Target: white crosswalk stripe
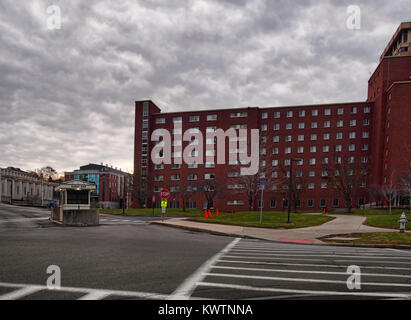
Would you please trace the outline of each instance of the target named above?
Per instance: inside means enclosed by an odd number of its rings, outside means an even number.
[[[114,225],[123,224],[130,224],[145,225],[149,223],[150,222],[139,220],[120,219],[112,219],[102,218],[104,219],[100,219],[100,223],[106,224],[116,224]]]
[[[162,300],[166,299],[169,295],[162,294],[145,292],[133,291],[112,290],[100,289],[84,288],[70,287],[62,287],[57,291],[65,293],[75,293],[84,294],[78,300],[100,300],[110,296],[115,296],[127,298],[144,299],[151,299]],[[7,288],[11,291],[0,296],[0,300],[15,300],[30,296],[32,294],[36,293],[40,291],[49,290],[48,286],[40,285],[31,285],[7,283],[0,283],[0,288]]]
[[[249,299],[265,297],[269,299],[283,299],[303,296],[311,299],[327,297],[357,296],[372,299],[411,299],[411,266],[410,255],[406,252],[375,248],[366,248],[295,245],[281,244],[255,240],[242,240],[237,242],[224,252],[208,266],[203,266],[195,284],[191,297],[230,299],[238,297]],[[346,272],[349,266],[359,266],[361,271],[361,290],[352,290],[347,287],[347,280],[352,275]]]

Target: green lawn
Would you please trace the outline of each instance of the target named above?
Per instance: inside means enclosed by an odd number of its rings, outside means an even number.
[[[197,217],[203,214],[203,210],[191,210],[187,209],[186,212],[183,212],[182,209],[173,209],[167,208],[166,212],[166,216],[173,217]],[[153,209],[126,209],[126,215],[137,216],[153,216]],[[110,214],[117,215],[122,215],[122,209],[99,209],[100,213]],[[154,209],[154,216],[162,216],[161,209]]]
[[[191,221],[201,222],[221,224],[243,226],[273,228],[300,228],[319,225],[334,219],[333,217],[318,215],[312,215],[297,213],[291,213],[291,224],[287,224],[287,212],[263,212],[263,220],[262,224],[259,223],[260,217],[260,212],[237,212],[235,213],[220,213],[218,218],[214,213],[212,218],[205,219],[204,214],[202,217],[190,218]]]
[[[407,232],[407,233],[392,232],[384,233],[376,233],[359,233],[361,234],[356,233],[352,234],[344,235],[343,236],[355,238],[359,238],[358,240],[348,241],[337,240],[339,241],[332,240],[328,241],[325,239],[321,239],[328,243],[343,243],[366,244],[411,244],[411,233]],[[338,235],[340,237],[343,235]]]
[[[392,229],[399,229],[399,225],[398,221],[402,213],[405,212],[409,221],[406,226],[406,230],[411,230],[411,217],[409,213],[409,210],[405,210],[399,209],[392,210],[392,215],[389,215],[389,210],[379,209],[366,209],[362,210],[355,210],[351,215],[365,216],[367,219],[364,224],[370,226],[385,228]],[[345,214],[349,215],[349,213],[340,213]],[[335,214],[340,214],[339,212]]]

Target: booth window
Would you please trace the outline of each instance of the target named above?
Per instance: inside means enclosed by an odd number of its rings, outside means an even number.
[[[85,190],[81,191],[68,190],[67,193],[67,204],[89,204],[89,191]]]

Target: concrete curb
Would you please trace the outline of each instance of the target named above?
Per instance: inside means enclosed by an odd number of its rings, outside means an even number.
[[[407,249],[411,250],[411,245],[405,245],[397,244],[399,245],[391,244],[366,244],[344,243],[299,243],[283,241],[266,239],[267,238],[238,234],[211,230],[197,227],[193,227],[174,224],[168,224],[163,222],[153,221],[149,223],[157,225],[192,231],[199,232],[207,233],[215,235],[224,236],[234,237],[248,239],[255,239],[267,241],[275,243],[287,244],[302,245],[306,245],[313,246],[311,245],[324,246],[347,247],[374,248],[384,248],[403,249]],[[324,237],[330,237],[335,236],[331,234]],[[316,238],[316,240],[322,241],[321,238]]]

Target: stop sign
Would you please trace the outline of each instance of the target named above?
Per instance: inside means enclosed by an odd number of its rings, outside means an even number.
[[[162,199],[168,199],[170,197],[170,193],[169,190],[165,189],[163,189],[160,191],[160,195]]]

